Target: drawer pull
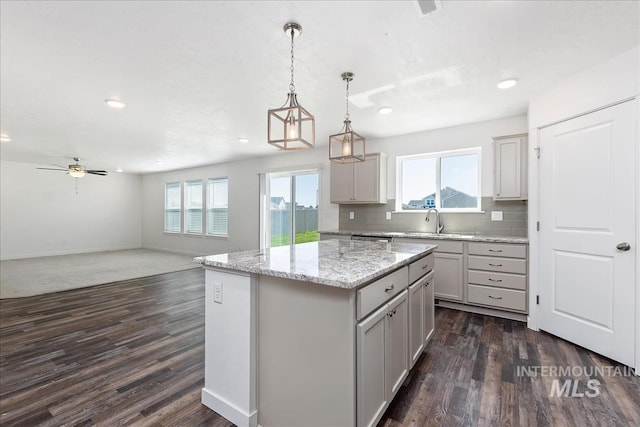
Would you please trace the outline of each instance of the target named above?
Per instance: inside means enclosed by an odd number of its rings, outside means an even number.
[[[501,297],[496,297],[489,295],[487,296],[492,299],[500,300],[503,298]]]
[[[394,284],[391,284],[391,285],[383,290],[386,292],[388,292],[393,290],[394,288]]]
[[[424,264],[426,265],[422,266],[423,271],[424,270],[428,268],[430,266],[428,264]]]
[[[501,267],[504,265],[500,264],[494,264],[490,263],[487,265],[495,267]]]
[[[493,252],[500,253],[503,251],[500,249],[488,249],[489,252]]]
[[[502,279],[496,279],[488,278],[489,281],[496,282],[502,282]]]

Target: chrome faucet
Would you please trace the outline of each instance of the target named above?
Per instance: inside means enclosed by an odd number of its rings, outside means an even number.
[[[436,218],[435,233],[439,235],[444,227],[444,224],[441,224],[440,219],[440,215],[439,211],[435,208],[430,208],[427,212],[426,216],[425,221],[429,222],[429,215],[433,210],[436,214]]]

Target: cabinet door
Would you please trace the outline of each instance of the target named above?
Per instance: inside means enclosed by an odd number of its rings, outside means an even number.
[[[408,292],[406,290],[391,301],[388,306],[387,321],[388,327],[387,348],[387,363],[386,367],[387,377],[387,388],[388,392],[387,399],[390,401],[397,392],[408,374],[408,296]]]
[[[355,201],[366,202],[378,202],[380,198],[379,183],[379,156],[369,156],[362,162],[353,163],[353,198]]]
[[[423,351],[425,342],[425,309],[424,305],[426,300],[424,296],[425,284],[425,279],[421,279],[409,287],[409,315],[409,368],[413,367]]]
[[[357,325],[357,426],[375,426],[386,408],[388,400],[385,374],[387,346],[387,307],[386,305]]]
[[[449,299],[447,300],[463,301],[463,254],[439,253],[435,252],[435,265],[434,269],[435,275],[435,285],[434,294],[436,298]]]
[[[495,154],[494,159],[495,163],[494,200],[511,200],[513,199],[522,200],[526,199],[526,152],[527,148],[526,141],[526,137],[522,136],[508,138],[496,139],[494,143],[494,148]]]
[[[342,164],[331,162],[331,189],[330,198],[332,203],[342,203],[340,202],[348,203],[353,201],[353,164]]]
[[[424,336],[423,341],[425,346],[429,342],[433,335],[435,323],[434,316],[435,307],[434,306],[434,290],[435,274],[429,274],[422,283],[423,287],[424,309]]]

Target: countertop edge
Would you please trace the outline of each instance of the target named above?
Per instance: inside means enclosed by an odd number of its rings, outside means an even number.
[[[479,242],[496,243],[529,244],[529,239],[525,237],[493,236],[481,235],[465,235],[461,232],[459,235],[453,234],[439,234],[416,232],[400,232],[378,231],[364,231],[342,230],[330,230],[326,231],[319,231],[320,234],[331,235],[341,235],[350,236],[354,235],[374,237],[388,237],[414,239],[433,240],[451,240],[456,241]]]
[[[299,281],[338,288],[348,290],[354,290],[362,287],[374,281],[382,276],[408,265],[417,260],[434,252],[437,246],[429,245],[424,245],[430,247],[424,251],[414,254],[403,260],[386,267],[352,282],[346,283],[342,281],[331,280],[302,274],[288,273],[280,271],[249,266],[230,265],[222,262],[211,260],[207,260],[205,256],[193,258],[194,262],[200,264],[205,268],[209,267],[239,273],[259,274],[286,279]]]

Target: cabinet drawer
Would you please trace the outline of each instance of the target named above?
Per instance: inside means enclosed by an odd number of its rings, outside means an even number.
[[[438,247],[433,251],[437,252],[458,253],[462,254],[464,251],[463,246],[465,244],[461,241],[437,240],[428,240],[424,243],[434,245],[438,245]]]
[[[522,311],[526,311],[526,292],[524,291],[490,287],[478,285],[468,285],[468,302],[473,303],[513,310]]]
[[[473,270],[468,270],[468,282],[471,284],[476,284],[522,290],[526,290],[526,275],[521,275]]]
[[[493,257],[474,256],[468,255],[468,268],[471,269],[486,270],[500,272],[526,274],[526,259],[517,259]]]
[[[408,267],[404,267],[377,280],[357,291],[357,319],[359,320],[365,317],[372,311],[408,287]]]
[[[472,243],[470,242],[468,246],[468,253],[471,255],[481,255],[505,257],[518,258],[526,258],[526,245],[510,244],[482,243]]]
[[[409,284],[413,283],[421,277],[434,269],[434,256],[432,253],[414,262],[409,265]]]

